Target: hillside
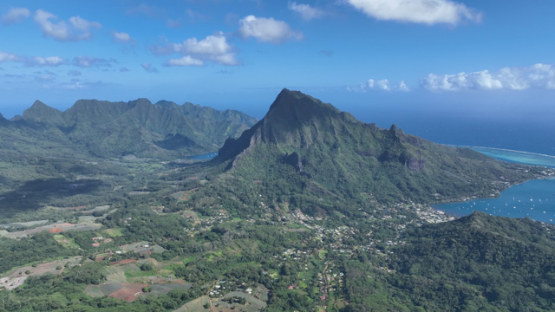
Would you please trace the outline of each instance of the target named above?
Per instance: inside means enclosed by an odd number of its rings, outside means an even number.
[[[398,310],[443,311],[553,311],[555,307],[552,299],[555,293],[555,235],[553,226],[525,219],[513,219],[498,217],[493,217],[483,213],[476,212],[471,215],[452,222],[412,229],[403,234],[407,246],[395,248],[387,267],[397,273],[382,276],[373,281],[358,274],[362,264],[353,262],[349,264],[347,284],[353,304],[352,311],[369,311],[370,307],[380,303],[382,308],[376,311],[387,311],[395,306],[404,307]],[[362,294],[360,287],[367,287],[375,283],[388,290],[387,294]]]
[[[352,198],[360,200],[362,194],[377,203],[408,202],[437,202],[472,196],[486,197],[499,192],[511,184],[529,179],[533,176],[526,167],[500,162],[471,150],[443,146],[405,133],[393,124],[389,130],[358,121],[349,113],[341,112],[331,105],[298,92],[284,89],[278,96],[263,119],[236,139],[228,139],[213,162],[223,164],[231,175],[246,181],[260,180],[272,202],[281,200],[271,192],[282,194],[283,201],[290,202],[288,195],[303,194],[313,198]],[[290,185],[291,192],[284,192],[283,183]]]
[[[187,155],[207,153],[217,150],[227,138],[239,136],[243,130],[247,129],[257,121],[239,111],[220,111],[187,103],[181,106],[172,102],[162,101],[154,105],[145,98],[129,102],[112,102],[93,100],[79,100],[71,108],[62,112],[37,101],[20,116],[15,117],[8,123],[4,122],[0,130],[4,139],[0,143],[0,149],[20,152],[27,155],[48,156],[66,156],[121,157],[127,155],[134,155],[138,157],[152,157],[164,159],[178,158]],[[13,144],[13,142],[28,142],[25,144]]]
[[[496,311],[554,311],[555,244],[553,227],[528,220],[511,220],[478,213],[458,220],[432,209],[427,203],[471,196],[491,196],[517,182],[541,176],[544,168],[502,163],[470,150],[443,146],[406,134],[395,126],[385,129],[356,120],[353,116],[301,93],[283,89],[263,119],[234,139],[227,139],[216,158],[207,162],[161,161],[166,157],[182,155],[185,146],[201,145],[196,139],[237,131],[250,119],[234,110],[221,112],[186,103],[182,105],[164,101],[153,105],[145,99],[115,103],[84,100],[63,113],[38,102],[18,118],[0,123],[1,140],[0,179],[0,249],[10,251],[0,254],[0,311],[210,311]],[[139,156],[153,158],[121,157],[130,148]],[[90,157],[98,154],[116,156],[108,158]],[[172,136],[161,141],[161,132]]]

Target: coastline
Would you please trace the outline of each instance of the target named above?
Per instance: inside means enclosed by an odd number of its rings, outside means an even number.
[[[555,179],[555,156],[535,153],[523,151],[519,151],[506,149],[485,147],[469,146],[462,146],[450,145],[457,147],[464,147],[469,148],[500,161],[518,163],[526,165],[546,168],[543,175],[538,175],[525,181],[515,182],[510,183],[501,190],[498,190],[494,195],[496,196],[483,197],[475,196],[467,196],[459,198],[450,198],[437,201],[429,204],[429,208],[440,213],[450,216],[456,219],[470,214],[474,211],[482,211],[478,209],[474,210],[469,213],[458,216],[454,214],[437,207],[438,205],[459,204],[457,203],[463,204],[472,201],[478,201],[493,200],[501,198],[504,192],[511,188],[531,182],[551,179]],[[504,156],[492,154],[494,155],[487,154],[477,149],[489,150],[492,151],[508,152],[516,154],[523,154],[529,156],[537,156],[550,158],[548,159],[554,162],[553,167],[547,166],[544,164],[540,164],[530,161],[508,161]],[[547,222],[543,221],[537,220],[537,222]]]

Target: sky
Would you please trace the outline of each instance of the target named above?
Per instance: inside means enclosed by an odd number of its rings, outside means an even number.
[[[165,99],[181,104],[187,101],[220,109],[237,109],[261,119],[282,87],[302,91],[352,113],[361,120],[380,124],[397,123],[422,134],[425,124],[434,124],[441,118],[471,120],[476,123],[495,122],[549,127],[555,115],[555,41],[553,36],[555,4],[552,0],[508,0],[504,1],[450,0],[314,0],[310,1],[246,0],[171,0],[145,1],[123,0],[71,1],[5,0],[0,3],[0,113],[7,117],[19,114],[37,100],[64,111],[81,98],[120,101],[147,98],[154,102]]]

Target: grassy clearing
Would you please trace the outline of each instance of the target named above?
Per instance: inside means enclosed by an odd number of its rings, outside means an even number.
[[[79,245],[76,244],[74,240],[75,239],[65,237],[65,236],[59,234],[55,234],[57,235],[54,235],[54,239],[65,248],[71,248],[80,249]]]
[[[157,276],[158,272],[156,270],[146,271],[138,271],[138,272],[131,270],[126,270],[125,272],[125,276],[127,279],[143,277]]]
[[[322,249],[322,250],[319,251],[319,258],[320,260],[324,260],[326,258],[327,252],[327,251]]]
[[[122,229],[118,228],[114,228],[112,229],[108,229],[103,232],[112,237],[119,237],[123,236],[122,231]]]

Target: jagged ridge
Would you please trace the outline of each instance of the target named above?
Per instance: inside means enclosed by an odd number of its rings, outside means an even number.
[[[275,172],[269,174],[268,169],[276,164],[290,166],[294,162],[297,172],[302,166],[304,175],[313,178],[308,182],[315,188],[323,188],[335,193],[351,191],[372,193],[380,201],[416,200],[425,202],[446,200],[469,195],[486,196],[506,187],[502,182],[522,181],[531,176],[518,171],[514,166],[500,163],[488,157],[468,149],[461,149],[444,146],[404,133],[394,125],[388,130],[358,121],[351,115],[300,92],[284,89],[278,96],[263,119],[236,139],[228,139],[220,150],[215,162],[228,164],[227,169],[237,168],[237,173],[252,176],[266,176],[276,179]],[[297,153],[299,161],[286,161],[288,154]]]

